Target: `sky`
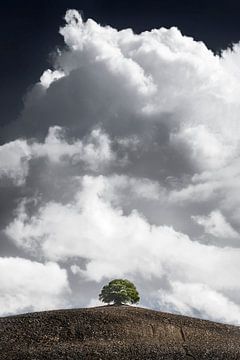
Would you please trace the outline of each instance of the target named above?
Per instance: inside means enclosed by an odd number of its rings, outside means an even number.
[[[240,324],[240,238],[239,203],[240,145],[239,141],[240,89],[240,33],[237,16],[239,5],[234,2],[222,3],[218,7],[214,2],[195,5],[189,1],[178,2],[152,1],[114,3],[109,1],[42,1],[36,8],[29,2],[12,1],[0,7],[3,15],[1,25],[1,77],[0,208],[0,309],[2,316],[26,312],[60,308],[83,307],[99,305],[98,295],[103,285],[114,278],[126,278],[134,282],[140,293],[142,306],[232,324]]]

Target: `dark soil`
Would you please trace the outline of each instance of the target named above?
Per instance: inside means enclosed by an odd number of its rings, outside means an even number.
[[[94,308],[52,311],[26,314],[22,315],[0,318],[0,360],[85,360],[89,359],[100,360],[148,360],[173,359],[177,360],[186,359],[191,360],[216,359],[223,360],[240,359],[240,328],[202,320],[128,306],[105,306]]]

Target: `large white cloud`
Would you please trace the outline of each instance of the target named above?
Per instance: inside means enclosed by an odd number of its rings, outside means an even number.
[[[159,292],[162,306],[167,310],[177,309],[181,313],[192,315],[195,310],[195,315],[200,314],[212,320],[216,320],[226,322],[230,322],[234,324],[239,325],[240,308],[234,302],[230,301],[227,297],[205,284],[197,283],[189,283],[173,282],[171,291],[167,292],[163,291]]]
[[[170,284],[178,281],[204,284],[210,288],[209,292],[219,291],[218,302],[222,304],[222,314],[219,307],[218,312],[211,313],[212,305],[204,307],[204,315],[220,320],[228,320],[224,313],[228,299],[220,293],[223,292],[239,289],[240,264],[240,250],[210,246],[191,241],[186,235],[176,232],[171,227],[151,225],[135,211],[128,215],[124,215],[121,209],[112,207],[109,200],[104,199],[104,195],[107,191],[109,186],[108,180],[102,177],[94,178],[85,176],[82,180],[81,186],[82,190],[77,193],[75,201],[67,206],[52,202],[44,205],[35,216],[29,218],[23,206],[19,207],[19,214],[5,231],[18,245],[27,249],[37,249],[45,258],[56,261],[65,261],[69,258],[83,258],[87,260],[87,264],[84,269],[76,265],[71,266],[74,274],[78,274],[84,279],[99,281],[103,278],[131,276],[135,279],[139,276],[146,281],[152,277],[159,279],[166,277]],[[240,311],[240,303],[232,306]],[[194,286],[188,289],[196,291]],[[228,321],[233,321],[232,316]]]
[[[66,296],[70,291],[68,283],[67,274],[65,269],[61,269],[58,264],[52,262],[48,262],[44,264],[37,262],[21,258],[5,257],[0,257],[0,299],[1,315],[13,314],[17,312],[24,312],[36,310],[44,310],[67,306]]]
[[[5,145],[0,146],[0,178],[5,178],[3,177],[10,178],[14,184],[18,185],[22,185],[28,172],[28,162],[30,158],[30,152],[27,144],[25,140],[17,140],[9,143],[3,144]]]
[[[35,256],[37,261],[59,261],[69,270],[72,288],[76,290],[78,280],[85,291],[84,300],[86,306],[94,296],[89,289],[109,278],[117,276],[128,276],[141,287],[143,305],[153,304],[173,310],[224,321],[235,322],[240,310],[239,283],[239,204],[240,149],[239,145],[240,87],[240,46],[236,45],[216,56],[203,43],[182,35],[177,28],[162,28],[137,34],[130,29],[118,31],[108,26],[101,26],[92,20],[84,22],[77,11],[71,10],[66,13],[66,24],[60,31],[67,46],[57,52],[52,68],[46,70],[26,97],[24,108],[18,120],[5,130],[6,143],[0,147],[0,174],[2,189],[17,188],[18,192],[10,191],[13,216],[3,228],[11,242],[27,255]],[[5,178],[12,181],[6,184]]]

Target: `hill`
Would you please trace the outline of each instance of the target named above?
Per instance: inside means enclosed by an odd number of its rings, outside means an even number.
[[[225,360],[240,359],[240,328],[233,326],[227,325],[140,308],[127,306],[105,306],[93,308],[51,311],[12,316],[0,318],[0,360],[84,360],[89,359],[100,360],[128,360],[193,359],[197,360],[210,359],[220,359]]]

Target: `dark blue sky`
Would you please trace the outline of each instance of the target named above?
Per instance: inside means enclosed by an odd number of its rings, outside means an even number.
[[[239,1],[210,1],[148,0],[135,1],[83,0],[43,0],[39,1],[15,0],[16,1],[1,2],[0,8],[1,14],[0,32],[1,52],[0,82],[1,86],[0,111],[0,123],[5,124],[15,119],[22,106],[22,98],[28,87],[39,79],[40,73],[48,67],[49,55],[57,46],[63,44],[57,28],[63,23],[63,15],[68,8],[75,8],[81,11],[85,18],[91,17],[103,24],[108,24],[118,28],[131,27],[137,32],[153,28],[177,26],[184,34],[192,36],[197,40],[202,40],[216,52],[232,43],[240,41],[240,30],[239,21],[240,5]]]

